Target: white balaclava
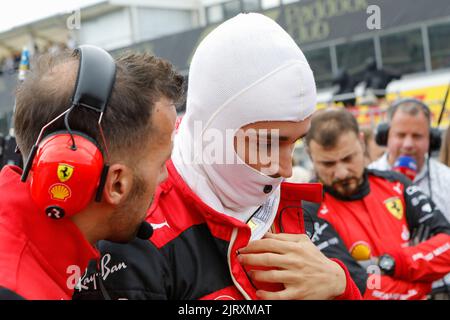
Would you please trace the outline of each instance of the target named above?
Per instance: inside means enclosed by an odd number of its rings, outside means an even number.
[[[316,90],[313,74],[305,57],[294,41],[276,22],[260,13],[240,14],[218,26],[199,45],[192,59],[189,75],[186,112],[181,122],[175,137],[172,159],[177,170],[192,190],[211,208],[245,222],[253,215],[258,208],[263,208],[263,227],[259,228],[256,236],[252,233],[252,238],[260,238],[269,228],[275,217],[279,202],[281,178],[272,178],[250,167],[235,153],[233,136],[235,132],[245,125],[262,121],[301,121],[311,115],[315,108],[316,100]],[[222,161],[215,160],[217,153],[223,153]],[[229,158],[234,159],[234,163],[226,163]]]

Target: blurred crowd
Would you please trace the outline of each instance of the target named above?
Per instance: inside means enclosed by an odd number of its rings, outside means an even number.
[[[39,46],[35,43],[30,49],[30,55],[40,55],[46,53],[57,53],[67,49],[73,50],[75,47],[75,40],[72,38],[70,36],[66,42],[49,42],[45,45]],[[12,74],[16,73],[19,68],[21,57],[22,51],[17,50],[8,55],[10,56],[0,57],[0,76],[3,74]]]

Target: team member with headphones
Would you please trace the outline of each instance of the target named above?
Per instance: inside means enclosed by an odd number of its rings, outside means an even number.
[[[317,178],[324,186],[325,195],[321,204],[305,204],[306,208],[317,215],[315,243],[327,257],[339,259],[345,263],[354,279],[358,284],[365,299],[424,299],[431,291],[432,282],[440,278],[450,271],[450,224],[432,202],[418,187],[411,185],[411,181],[396,172],[366,169],[364,162],[364,141],[356,120],[351,113],[342,108],[317,112],[312,118],[310,130],[305,140],[307,148],[313,162]]]
[[[404,155],[412,157],[415,161],[417,165],[417,173],[413,180],[414,185],[418,185],[424,193],[429,196],[450,223],[450,168],[430,157],[432,152],[439,150],[441,143],[441,134],[439,130],[431,127],[431,113],[428,106],[423,102],[417,99],[411,98],[407,98],[396,101],[388,110],[388,123],[382,123],[377,127],[376,138],[376,142],[380,145],[388,146],[385,154],[368,167],[372,169],[385,170],[389,170],[393,169],[396,161]],[[442,291],[450,298],[449,291],[449,286],[450,274],[444,278],[433,284],[434,292],[438,293]]]
[[[441,143],[441,134],[438,129],[431,127],[431,114],[428,106],[418,99],[409,98],[396,101],[388,110],[388,123],[382,123],[377,127],[376,138],[376,142],[387,147],[386,153],[376,161],[369,165],[369,168],[381,170],[392,170],[396,161],[401,156],[409,156],[413,158],[417,165],[417,173],[414,179],[413,183],[421,188],[423,192],[431,198],[446,218],[450,221],[450,183],[450,169],[431,157],[431,152],[439,150]]]
[[[73,54],[66,52],[57,56],[45,55],[38,60],[30,75],[17,90],[15,122],[18,145],[26,164],[23,171],[19,167],[5,166],[0,174],[0,292],[10,292],[27,299],[70,299],[74,288],[91,258],[99,258],[95,245],[98,240],[106,239],[116,242],[127,242],[137,237],[147,239],[151,236],[151,226],[142,222],[151,203],[156,186],[166,175],[164,163],[170,155],[172,147],[171,136],[174,129],[176,114],[174,103],[181,98],[183,81],[169,63],[147,54],[126,54],[115,61],[105,50],[92,46],[80,46]]]

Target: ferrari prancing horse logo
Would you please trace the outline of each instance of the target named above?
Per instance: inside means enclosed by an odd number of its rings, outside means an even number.
[[[74,167],[67,164],[61,163],[58,166],[57,173],[58,177],[61,182],[64,182],[70,179],[73,173],[74,169]]]
[[[401,199],[398,197],[393,197],[384,201],[384,203],[389,212],[393,215],[396,219],[401,220],[403,216],[403,205]]]

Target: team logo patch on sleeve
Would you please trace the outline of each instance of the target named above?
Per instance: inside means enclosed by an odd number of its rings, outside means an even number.
[[[394,197],[387,199],[383,202],[388,210],[396,219],[401,220],[403,217],[404,208],[403,210],[403,204],[400,198],[398,197]]]
[[[70,179],[73,173],[74,169],[74,167],[67,164],[61,163],[59,165],[58,163],[57,173],[58,177],[61,182],[64,182]]]

